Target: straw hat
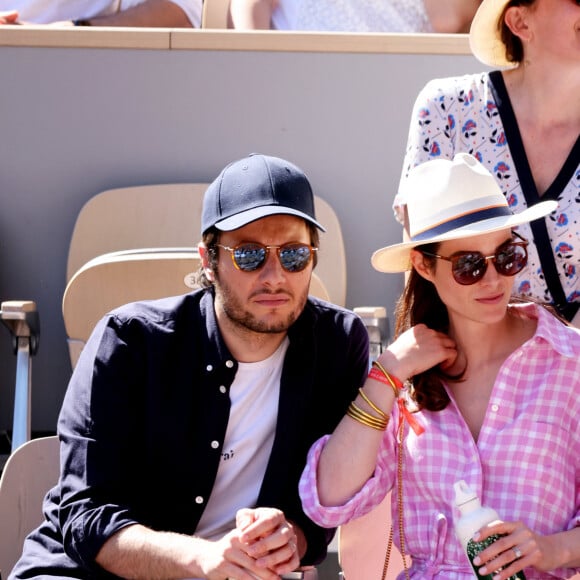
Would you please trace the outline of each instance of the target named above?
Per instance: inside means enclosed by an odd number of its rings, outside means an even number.
[[[541,202],[517,214],[513,214],[501,189],[492,175],[472,156],[466,153],[459,153],[451,160],[439,159],[426,162],[412,169],[403,184],[402,193],[406,196],[409,221],[410,241],[389,246],[375,251],[371,259],[374,269],[383,272],[401,272],[410,269],[410,249],[424,244],[484,234],[514,227],[546,216],[557,208],[557,202],[553,200]]]
[[[507,60],[506,55],[506,48],[501,38],[501,29],[499,21],[507,4],[511,0],[483,0],[478,9],[472,21],[469,35],[469,39],[471,50],[477,59],[483,63],[492,67],[513,66],[516,64]]]

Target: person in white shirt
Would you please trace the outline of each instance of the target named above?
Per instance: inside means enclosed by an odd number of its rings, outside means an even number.
[[[411,33],[432,32],[454,33],[467,31],[473,16],[481,0],[285,0],[231,0],[230,11],[231,27],[241,29],[262,29],[363,32],[407,32]]]
[[[168,27],[187,27],[200,28],[201,22],[202,0],[30,0],[0,0],[0,24],[50,24],[84,26]]]

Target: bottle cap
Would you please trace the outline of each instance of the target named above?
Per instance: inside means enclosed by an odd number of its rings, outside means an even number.
[[[459,507],[460,506],[471,501],[478,499],[477,496],[465,481],[466,480],[460,480],[454,483],[455,499],[455,505]]]

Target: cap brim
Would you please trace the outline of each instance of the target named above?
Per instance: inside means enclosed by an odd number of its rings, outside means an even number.
[[[465,226],[426,240],[404,242],[376,250],[371,257],[372,266],[378,271],[388,273],[404,272],[411,268],[410,253],[413,248],[430,243],[434,243],[467,237],[472,237],[518,226],[543,217],[551,213],[559,206],[555,200],[548,200],[535,205],[520,213],[509,216],[504,216],[478,222]]]
[[[324,232],[326,231],[324,227],[310,216],[297,210],[275,205],[270,206],[262,206],[253,208],[222,220],[215,223],[215,227],[222,231],[232,231],[244,226],[256,220],[273,215],[292,215],[302,218],[311,223]]]
[[[513,66],[518,64],[507,60],[506,55],[506,47],[502,41],[498,21],[502,14],[509,0],[484,0],[480,5],[472,21],[469,34],[469,42],[471,50],[476,58],[484,64],[494,67],[498,67]]]

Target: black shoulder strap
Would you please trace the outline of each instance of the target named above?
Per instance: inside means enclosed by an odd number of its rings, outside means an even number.
[[[541,264],[546,283],[554,302],[554,306],[557,310],[559,314],[569,321],[571,321],[577,313],[580,303],[576,302],[567,302],[565,294],[559,277],[544,218],[536,220],[530,223]],[[525,194],[529,206],[533,205],[529,202],[527,194]],[[523,191],[526,192],[525,186]]]
[[[573,319],[578,310],[580,303],[576,302],[569,303],[566,298],[557,269],[546,225],[546,217],[530,222],[543,273],[549,290],[558,313],[569,321]],[[522,159],[526,169],[518,173],[522,190],[528,207],[541,202],[527,159]],[[513,150],[524,151],[523,144],[508,97],[503,102],[504,107],[500,114],[509,118],[508,123],[513,123],[515,130],[510,134]],[[493,71],[490,76],[498,92],[505,91],[503,79],[498,71]]]

